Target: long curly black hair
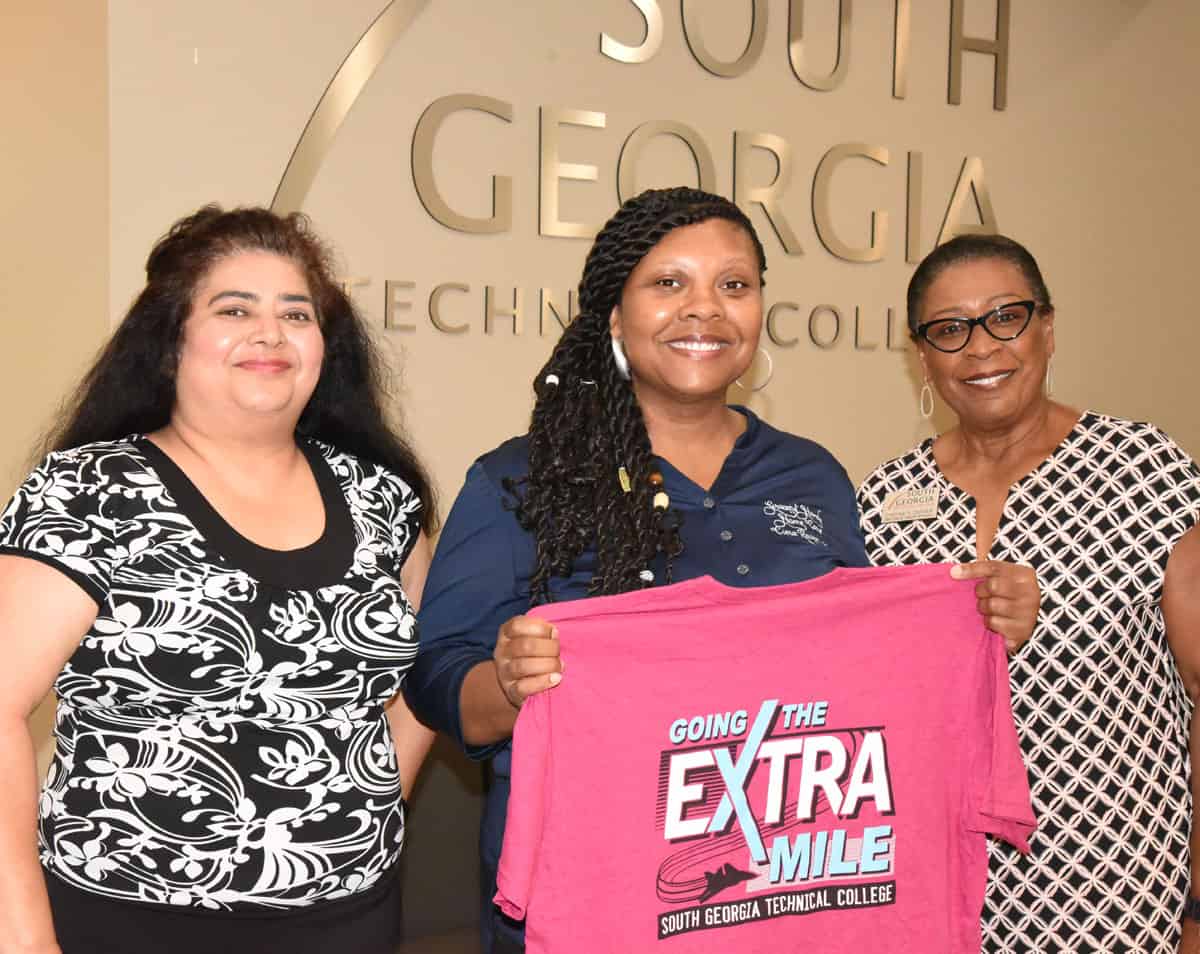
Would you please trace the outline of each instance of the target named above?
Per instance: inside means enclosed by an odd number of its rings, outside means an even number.
[[[672,230],[714,219],[728,220],[743,228],[753,241],[761,273],[767,268],[763,247],[748,217],[730,200],[696,189],[682,187],[647,191],[625,202],[598,234],[587,257],[579,289],[579,310],[534,382],[536,397],[529,433],[529,476],[507,484],[516,499],[516,517],[535,539],[536,559],[531,581],[531,603],[548,602],[550,578],[569,575],[575,562],[589,547],[596,547],[596,568],[588,590],[593,595],[618,593],[652,585],[644,572],[661,554],[665,563],[665,582],[671,582],[673,561],[682,549],[677,512],[652,506],[656,490],[650,479],[656,469],[645,424],[631,382],[618,374],[611,348],[610,318],[631,272],[648,252]],[[621,466],[627,471],[631,490],[625,493],[618,476]]]
[[[390,469],[405,480],[421,500],[423,529],[432,530],[437,521],[432,482],[407,441],[388,420],[386,380],[382,360],[352,302],[334,278],[331,253],[301,213],[280,216],[264,208],[239,208],[226,211],[209,204],[177,222],[153,247],[146,264],[146,285],[78,387],[45,440],[43,452],[156,431],[169,423],[175,400],[175,376],[184,323],[190,311],[194,291],[217,262],[240,251],[266,251],[291,259],[305,275],[324,340],[324,357],[317,385],[298,422],[297,435],[317,439]]]

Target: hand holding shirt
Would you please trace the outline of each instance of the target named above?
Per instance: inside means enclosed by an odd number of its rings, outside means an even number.
[[[816,443],[775,429],[745,409],[747,425],[710,489],[698,487],[662,457],[658,461],[672,508],[681,515],[684,550],[674,561],[676,581],[707,575],[733,587],[789,583],[822,575],[840,566],[867,566],[852,485],[836,459]],[[530,609],[529,579],[536,561],[533,538],[518,525],[507,483],[520,480],[528,472],[528,440],[519,438],[508,441],[473,464],[443,528],[425,587],[419,618],[420,652],[404,686],[409,704],[424,722],[456,738],[473,758],[493,758],[494,781],[488,794],[480,841],[485,881],[491,881],[497,863],[507,801],[510,743],[471,747],[463,741],[460,706],[463,681],[472,668],[491,659],[501,625]],[[587,551],[577,560],[571,575],[549,581],[555,603],[585,598],[595,565],[594,551]],[[484,934],[490,933],[491,891],[485,888]],[[659,582],[666,577],[661,567],[653,567]]]
[[[839,571],[802,584],[738,590],[704,578],[666,588],[546,607],[537,611],[558,625],[568,676],[558,688],[528,699],[516,724],[512,786],[497,901],[510,917],[526,917],[527,952],[771,952],[803,948],[825,952],[976,951],[987,866],[985,832],[1024,848],[1035,823],[1009,705],[1007,671],[1001,639],[983,629],[970,583],[951,580],[945,566]]]

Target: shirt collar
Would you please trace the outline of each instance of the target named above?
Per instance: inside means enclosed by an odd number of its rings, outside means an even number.
[[[708,496],[720,497],[739,487],[747,461],[746,457],[754,447],[761,429],[761,421],[755,413],[742,405],[728,405],[729,408],[743,415],[746,419],[746,428],[739,436],[725,460],[712,487],[707,491],[694,483],[674,467],[669,460],[656,455],[655,459],[659,461],[668,495],[697,502]]]

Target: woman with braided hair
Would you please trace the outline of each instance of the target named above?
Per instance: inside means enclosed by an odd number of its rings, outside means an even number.
[[[724,198],[686,187],[645,192],[625,203],[599,233],[587,258],[579,291],[580,310],[535,381],[536,402],[529,431],[476,460],[447,520],[429,573],[419,617],[420,651],[404,690],[419,719],[453,736],[473,758],[492,758],[494,774],[481,831],[484,951],[523,950],[522,929],[491,906],[509,789],[511,734],[522,702],[563,679],[556,632],[548,622],[522,614],[541,603],[623,592],[708,575],[725,584],[744,586],[790,583],[822,575],[839,566],[867,566],[852,485],[836,460],[817,443],[776,430],[745,408],[726,405],[726,391],[751,366],[762,329],[763,248],[744,212]]]

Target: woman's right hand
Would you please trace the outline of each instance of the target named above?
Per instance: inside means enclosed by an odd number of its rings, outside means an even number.
[[[503,693],[513,707],[519,709],[528,697],[557,685],[562,679],[562,665],[556,627],[544,620],[536,617],[522,615],[510,619],[500,627],[493,657],[496,668],[496,676]]]

